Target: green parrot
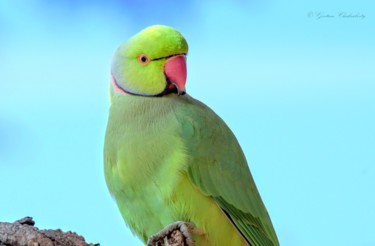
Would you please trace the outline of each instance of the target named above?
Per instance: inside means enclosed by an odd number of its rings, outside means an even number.
[[[145,243],[154,235],[169,228],[184,227],[189,239],[197,245],[230,245],[275,246],[279,244],[269,216],[260,196],[248,167],[246,159],[236,138],[224,121],[207,106],[186,93],[185,88],[187,74],[186,65],[186,56],[188,52],[188,45],[182,34],[170,27],[158,25],[146,28],[131,38],[127,43],[120,46],[115,53],[111,69],[111,79],[110,92],[111,104],[105,139],[104,154],[104,168],[107,185],[116,202],[127,225]]]

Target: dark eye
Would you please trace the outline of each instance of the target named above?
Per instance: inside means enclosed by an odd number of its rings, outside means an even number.
[[[140,61],[144,63],[147,62],[147,57],[145,56],[142,56],[140,59],[142,60]]]
[[[145,54],[141,54],[138,56],[138,60],[141,64],[146,65],[150,62],[150,60]]]

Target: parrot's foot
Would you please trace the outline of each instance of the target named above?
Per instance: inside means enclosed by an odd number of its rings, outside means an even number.
[[[193,233],[195,226],[191,223],[180,221],[178,221],[165,227],[163,230],[156,234],[150,237],[147,243],[147,246],[152,246],[171,245],[169,246],[177,245],[194,246],[194,242],[191,233]]]

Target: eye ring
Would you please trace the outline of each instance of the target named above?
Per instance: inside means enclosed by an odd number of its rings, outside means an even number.
[[[150,61],[150,59],[144,54],[140,54],[138,57],[138,59],[139,63],[143,65],[147,65]]]

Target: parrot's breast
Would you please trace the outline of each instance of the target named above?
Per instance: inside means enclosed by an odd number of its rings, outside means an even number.
[[[178,221],[193,222],[203,234],[193,236],[198,245],[245,245],[244,241],[214,201],[199,190],[191,183],[187,175],[187,165],[191,159],[186,147],[184,137],[182,131],[190,131],[193,135],[193,130],[186,126],[185,121],[177,117],[176,111],[180,105],[175,96],[165,99],[146,99],[127,96],[123,100],[114,101],[111,108],[107,129],[104,155],[105,161],[105,176],[110,191],[116,200],[124,219],[134,233],[136,233],[145,243],[149,237],[158,232],[168,225]]]

